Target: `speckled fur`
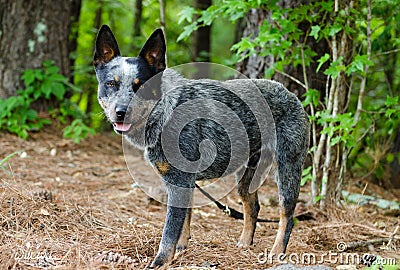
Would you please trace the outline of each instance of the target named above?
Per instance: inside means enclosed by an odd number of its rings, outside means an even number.
[[[241,95],[246,95],[249,88],[255,85],[259,88],[271,111],[275,126],[276,140],[273,157],[278,169],[274,176],[278,186],[282,220],[272,253],[278,254],[285,251],[293,225],[293,214],[298,196],[303,162],[307,154],[309,134],[309,125],[308,118],[299,100],[279,83],[269,80],[230,80],[225,82],[204,79],[200,80],[192,80],[184,78],[172,69],[165,69],[165,40],[158,30],[150,37],[138,57],[133,58],[120,56],[118,46],[113,35],[108,27],[103,27],[99,32],[96,43],[95,62],[96,75],[99,82],[99,101],[108,119],[113,123],[117,121],[116,108],[121,105],[126,108],[125,120],[132,124],[134,128],[123,134],[130,142],[144,151],[146,159],[160,171],[168,193],[168,205],[165,225],[158,253],[151,266],[155,267],[167,263],[173,258],[186,218],[190,217],[192,194],[190,190],[194,189],[195,181],[220,177],[240,171],[245,172],[238,181],[238,193],[247,204],[244,208],[245,224],[238,246],[246,247],[252,243],[259,206],[256,193],[249,194],[249,186],[254,173],[254,168],[260,160],[261,134],[256,117],[246,103],[241,99]],[[199,149],[201,141],[212,140],[216,147],[216,157],[208,168],[195,173],[180,170],[170,164],[162,148],[162,132],[166,125],[174,127],[173,116],[174,111],[180,104],[199,99],[198,106],[206,106],[210,114],[218,112],[218,107],[200,100],[215,100],[229,107],[238,117],[245,127],[248,138],[244,143],[249,143],[250,150],[246,163],[237,162],[232,170],[226,171],[231,155],[231,148],[227,132],[214,121],[202,118],[193,121],[187,124],[179,135],[179,148],[187,160],[195,162],[201,157],[213,157],[213,151],[201,153]],[[151,77],[158,74],[161,87],[155,95],[159,99],[155,104],[141,99],[135,95],[139,87]],[[117,81],[118,87],[109,88],[107,82]],[[142,113],[138,116],[132,112],[132,107]],[[188,241],[183,240],[183,244],[178,246],[180,250]],[[222,114],[221,119],[229,123],[230,119],[225,119]],[[236,89],[234,93],[228,89]]]

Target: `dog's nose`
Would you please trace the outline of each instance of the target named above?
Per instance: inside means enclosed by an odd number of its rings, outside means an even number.
[[[116,116],[117,116],[117,120],[123,121],[125,117],[127,109],[127,107],[123,106],[117,106],[115,110]]]

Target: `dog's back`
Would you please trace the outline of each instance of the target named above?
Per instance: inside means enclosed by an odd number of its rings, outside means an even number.
[[[192,160],[200,159],[199,144],[205,140],[211,140],[217,146],[218,156],[213,164],[221,168],[210,167],[206,172],[198,173],[198,178],[215,178],[222,175],[214,174],[225,166],[231,157],[231,147],[232,139],[228,133],[240,133],[239,129],[244,127],[247,137],[242,139],[243,143],[250,146],[249,156],[260,150],[261,145],[260,130],[258,114],[265,118],[271,115],[270,123],[263,128],[274,129],[276,137],[275,161],[283,168],[288,163],[296,166],[296,171],[300,171],[307,152],[309,140],[309,121],[301,103],[295,95],[287,90],[281,83],[265,79],[240,79],[220,81],[206,79],[194,80],[184,78],[174,71],[167,69],[164,73],[161,87],[165,97],[154,111],[162,111],[163,117],[156,113],[156,119],[150,117],[148,121],[162,121],[159,125],[164,126],[166,121],[172,118],[171,114],[175,111],[174,116],[180,117],[183,113],[174,110],[180,106],[194,101],[192,108],[197,119],[191,122],[185,122],[186,126],[180,134],[181,138],[178,138],[185,143],[180,145],[181,152],[186,154],[185,158]],[[258,100],[261,96],[257,92],[261,94],[268,106],[258,108],[254,108],[263,103]],[[232,117],[238,117],[242,126],[234,126]],[[146,137],[150,140],[159,134],[148,133]],[[183,119],[175,120],[175,123],[181,124]],[[220,113],[230,110],[235,114]],[[228,126],[223,124],[230,123],[229,130],[224,130]],[[186,106],[185,114],[191,109]],[[265,109],[270,112],[260,111]],[[186,119],[191,117],[185,115]]]

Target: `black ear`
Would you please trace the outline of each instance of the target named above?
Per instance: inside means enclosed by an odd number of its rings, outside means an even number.
[[[149,65],[154,68],[156,72],[160,72],[166,68],[165,58],[166,48],[165,40],[163,32],[161,29],[156,29],[152,34],[146,42],[138,55],[144,58]]]
[[[103,63],[107,63],[117,56],[120,56],[120,53],[117,42],[111,30],[107,25],[103,25],[100,29],[97,36],[96,41],[95,48],[94,61],[94,65],[96,66]]]

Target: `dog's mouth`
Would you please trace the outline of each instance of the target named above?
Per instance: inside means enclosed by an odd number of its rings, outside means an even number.
[[[113,123],[114,129],[116,132],[121,134],[124,133],[128,132],[131,129],[132,125],[133,124],[122,122],[115,122]]]

